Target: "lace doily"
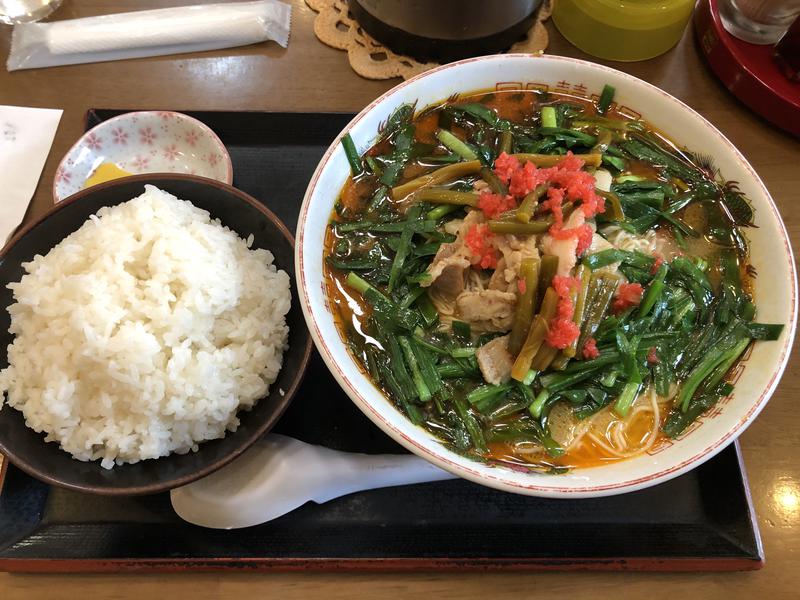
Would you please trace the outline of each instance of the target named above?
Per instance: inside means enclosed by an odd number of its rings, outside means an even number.
[[[328,46],[347,51],[348,59],[353,70],[361,76],[370,79],[388,79],[396,77],[407,79],[439,65],[434,62],[423,63],[409,57],[394,53],[366,33],[349,13],[346,0],[305,0],[306,4],[317,13],[314,23],[314,31],[317,38]],[[525,38],[511,47],[508,52],[521,53],[539,53],[544,51],[548,44],[548,35],[543,23],[551,14],[551,0],[545,0],[539,11],[535,22]]]

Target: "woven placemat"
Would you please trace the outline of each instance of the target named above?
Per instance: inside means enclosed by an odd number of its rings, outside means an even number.
[[[407,56],[396,54],[367,34],[349,13],[346,0],[305,0],[306,4],[317,13],[314,23],[314,31],[317,38],[328,46],[347,51],[348,60],[354,71],[364,78],[382,80],[397,77],[407,79],[437,66],[435,62],[422,63]],[[548,34],[543,22],[550,16],[552,0],[545,0],[540,8],[535,22],[524,39],[512,46],[508,51],[515,53],[542,53],[548,45]]]

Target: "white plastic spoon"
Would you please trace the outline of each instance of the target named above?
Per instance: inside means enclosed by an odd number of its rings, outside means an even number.
[[[343,452],[309,444],[278,434],[269,434],[233,462],[205,478],[171,491],[172,506],[178,515],[185,520],[200,526],[218,529],[231,529],[252,526],[275,519],[310,501],[322,503],[350,493],[370,489],[450,479],[457,477],[413,455],[369,455]]]

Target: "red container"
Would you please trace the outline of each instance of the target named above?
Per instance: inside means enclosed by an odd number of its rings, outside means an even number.
[[[769,46],[752,44],[738,39],[728,33],[722,26],[716,0],[700,0],[695,11],[695,29],[700,47],[711,68],[732,94],[769,121],[795,135],[800,137],[800,84],[792,82],[785,76],[772,56],[773,48]]]
[[[774,48],[773,53],[773,57],[787,78],[796,83],[800,83],[800,17],[798,17],[779,41]]]

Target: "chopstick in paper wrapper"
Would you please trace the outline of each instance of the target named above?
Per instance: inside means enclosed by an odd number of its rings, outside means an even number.
[[[190,6],[133,12],[46,23],[22,24],[15,26],[7,65],[8,71],[42,67],[116,60],[235,47],[272,40],[285,48],[288,44],[292,7],[276,0],[257,1]]]

